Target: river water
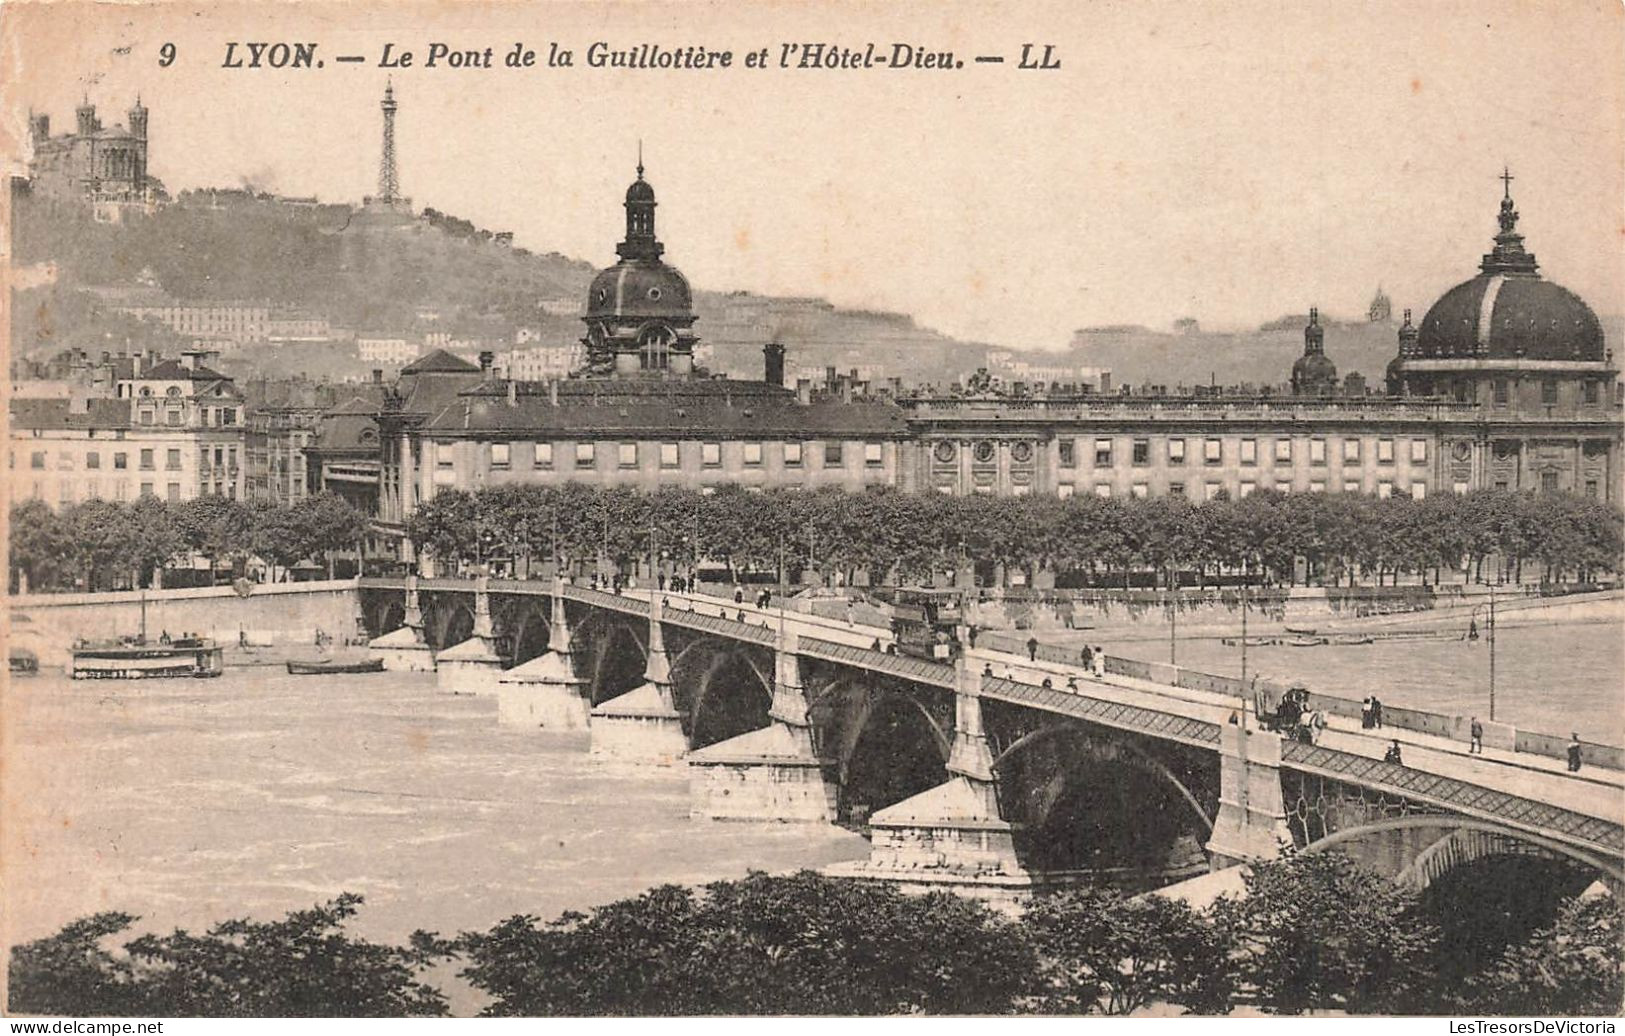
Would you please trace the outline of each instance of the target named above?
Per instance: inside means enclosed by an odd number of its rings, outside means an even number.
[[[497,725],[495,699],[445,695],[423,673],[294,678],[272,668],[235,668],[214,681],[72,682],[55,673],[13,681],[5,704],[6,816],[0,914],[8,943],[48,935],[69,920],[103,909],[139,914],[141,929],[198,928],[234,915],[269,919],[349,890],[367,897],[353,931],[397,942],[419,927],[449,933],[486,927],[520,912],[546,919],[636,893],[661,882],[690,883],[860,858],[868,851],[864,839],[832,827],[714,822],[689,818],[685,772],[597,762],[586,755],[585,738],[550,737]],[[1625,739],[1625,640],[1616,624],[1504,628],[1498,640],[1498,716],[1531,728],[1619,743]],[[1374,691],[1388,703],[1487,716],[1487,647],[1454,640],[1345,647],[1249,649],[1249,670],[1357,698]],[[1217,673],[1237,672],[1240,652],[1211,639],[1179,644],[1179,663]],[[1106,644],[1114,653],[1166,661],[1166,644],[1143,640]]]
[[[0,906],[8,943],[48,935],[69,920],[105,909],[141,914],[141,930],[196,929],[232,916],[269,919],[349,890],[367,897],[352,930],[375,939],[402,940],[413,930],[480,930],[517,913],[546,918],[634,894],[663,882],[694,883],[743,875],[748,869],[785,870],[866,856],[868,842],[844,830],[806,825],[724,823],[689,818],[685,771],[609,765],[588,758],[585,738],[550,737],[497,725],[495,699],[441,694],[428,673],[295,678],[268,668],[233,668],[216,680],[70,681],[57,674],[14,680],[4,709],[9,741],[5,759],[8,809]]]

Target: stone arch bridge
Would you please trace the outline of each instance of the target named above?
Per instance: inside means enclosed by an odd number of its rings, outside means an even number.
[[[370,578],[359,581],[361,612],[389,667],[435,669],[445,689],[497,695],[502,721],[550,732],[587,731],[592,752],[660,763],[687,761],[696,815],[737,819],[833,822],[865,827],[873,840],[869,859],[834,869],[855,876],[1002,897],[1085,876],[1132,885],[1278,855],[1288,844],[1308,851],[1339,846],[1390,876],[1424,889],[1460,868],[1503,859],[1543,859],[1580,888],[1599,878],[1618,893],[1625,884],[1625,775],[1605,769],[1570,775],[1541,757],[1487,758],[1443,737],[1407,732],[1404,764],[1382,761],[1390,731],[1331,728],[1313,745],[1259,730],[1248,702],[1233,695],[1137,678],[1132,663],[1110,658],[1100,679],[1075,666],[973,649],[951,664],[893,653],[891,631],[780,608],[758,609],[705,597],[638,590],[612,593],[561,582]]]

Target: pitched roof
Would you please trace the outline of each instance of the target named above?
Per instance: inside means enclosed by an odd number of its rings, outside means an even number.
[[[598,437],[745,438],[786,437],[895,438],[907,433],[903,410],[889,401],[843,403],[832,398],[801,405],[792,393],[755,382],[719,380],[678,383],[576,380],[559,383],[557,402],[540,385],[521,386],[511,407],[500,382],[484,382],[449,401],[422,426],[425,434],[493,433],[504,437],[579,438]]]
[[[10,418],[12,428],[34,430],[94,429],[127,429],[132,427],[130,407],[128,400],[100,398],[87,400],[87,412],[73,413],[68,399],[12,398],[10,402]]]
[[[399,372],[403,375],[425,373],[458,373],[479,372],[480,367],[445,350],[437,348],[414,361]]]
[[[169,359],[161,362],[149,370],[143,372],[137,380],[231,380],[228,376],[200,364],[196,367],[189,367],[174,359]]]

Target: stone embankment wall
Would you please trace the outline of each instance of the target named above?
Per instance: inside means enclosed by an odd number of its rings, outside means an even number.
[[[228,586],[145,591],[147,634],[155,640],[165,631],[175,636],[185,632],[200,633],[234,646],[245,633],[251,645],[313,645],[318,628],[340,641],[356,633],[356,588],[353,579],[299,583],[255,584],[247,597]],[[74,638],[107,638],[136,634],[141,627],[142,592],[20,595],[9,599],[9,643],[34,651],[43,665],[64,665]]]

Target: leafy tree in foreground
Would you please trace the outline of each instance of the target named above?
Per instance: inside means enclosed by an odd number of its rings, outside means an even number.
[[[1177,1004],[1195,1013],[1220,1014],[1228,1012],[1236,986],[1230,959],[1231,943],[1226,932],[1182,902],[1151,895],[1131,898],[1111,890],[1080,889],[1039,900],[1021,918],[1042,961],[1043,990],[1030,1006],[1042,1013],[1082,1013],[1095,1009],[1109,1015],[1123,1015],[1157,1002]]]
[[[1243,899],[1220,898],[1213,910],[1216,922],[1230,930],[1240,949],[1241,981],[1267,1009],[1282,1015],[1332,1009],[1360,1012],[1401,1013],[1418,1010],[1433,984],[1432,961],[1439,948],[1440,933],[1427,917],[1415,893],[1374,872],[1359,867],[1345,853],[1290,853],[1278,860],[1253,864],[1244,879],[1248,893]]]
[[[945,895],[907,896],[890,886],[837,880],[804,871],[788,878],[754,874],[742,881],[713,883],[699,892],[670,885],[540,927],[532,917],[514,917],[483,934],[464,934],[458,944],[471,962],[462,975],[495,999],[486,1014],[504,1016],[559,1015],[841,1014],[960,1014],[1009,1012],[1030,984],[1037,963],[1018,926],[972,901]]]
[[[1533,934],[1528,940],[1512,946],[1482,974],[1470,980],[1461,1007],[1478,1014],[1531,1016],[1550,1015],[1618,1015],[1625,1007],[1625,915],[1619,902],[1607,895],[1576,899],[1565,905],[1552,925]]]
[[[448,1006],[441,992],[416,977],[439,953],[426,937],[417,936],[410,947],[399,948],[352,938],[341,931],[363,898],[344,893],[332,901],[267,924],[237,919],[218,924],[199,937],[178,929],[168,936],[144,935],[125,943],[122,955],[102,949],[100,941],[126,929],[136,919],[126,914],[103,914],[71,924],[56,935],[12,949],[9,1010],[37,1014],[198,1016],[209,1017],[394,1017],[446,1015]]]

